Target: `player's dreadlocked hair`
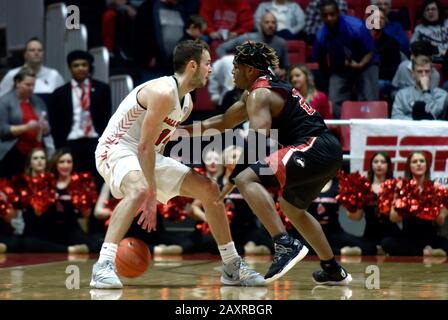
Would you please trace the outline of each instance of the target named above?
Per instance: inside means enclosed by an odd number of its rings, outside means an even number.
[[[243,44],[235,48],[237,52],[234,59],[235,63],[245,64],[253,67],[265,73],[273,73],[273,69],[277,68],[279,65],[279,60],[275,51],[275,50],[264,43],[258,42],[248,41]]]

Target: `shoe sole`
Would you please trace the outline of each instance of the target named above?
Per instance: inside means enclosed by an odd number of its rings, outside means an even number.
[[[252,287],[261,287],[266,285],[266,282],[265,282],[258,284],[248,285],[242,284],[239,280],[235,281],[226,279],[225,277],[221,276],[220,280],[223,285],[231,286],[235,286]]]
[[[102,289],[122,289],[123,287],[123,285],[121,284],[112,285],[108,284],[105,284],[98,282],[93,281],[95,280],[91,280],[90,285],[91,288]]]
[[[265,278],[266,284],[267,284],[272,282],[278,279],[288,272],[288,271],[304,258],[307,254],[309,250],[306,246],[303,245],[302,248],[296,257],[291,260],[281,271],[270,278],[266,279]]]
[[[340,281],[333,281],[319,282],[314,279],[314,277],[312,277],[314,283],[318,284],[319,285],[324,285],[337,286],[341,286],[348,285],[352,280],[352,278],[350,274],[347,274],[347,277]]]

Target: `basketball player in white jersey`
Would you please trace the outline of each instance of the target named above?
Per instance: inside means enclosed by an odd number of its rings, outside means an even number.
[[[97,288],[122,288],[122,284],[116,273],[115,262],[118,242],[124,237],[136,214],[142,210],[138,223],[148,232],[156,228],[156,200],[165,203],[170,199],[178,195],[200,199],[205,209],[207,221],[218,246],[223,262],[221,282],[227,285],[259,286],[265,284],[264,277],[249,268],[238,254],[233,243],[223,203],[216,201],[219,197],[219,189],[216,183],[175,160],[162,155],[164,145],[169,141],[170,137],[180,123],[188,118],[193,106],[189,92],[206,85],[211,69],[211,60],[207,45],[198,41],[187,40],[178,44],[175,49],[173,58],[175,74],[149,81],[135,88],[120,104],[100,139],[95,153],[97,169],[109,186],[113,196],[122,199],[114,210],[100,254],[98,262],[94,265],[90,286]]]

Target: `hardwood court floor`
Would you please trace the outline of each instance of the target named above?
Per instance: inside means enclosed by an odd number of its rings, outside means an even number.
[[[86,256],[68,257],[63,254],[19,254],[0,255],[0,299],[50,299],[55,300],[70,299],[100,299],[205,300],[323,300],[330,299],[375,300],[392,299],[396,300],[423,299],[448,300],[448,265],[447,258],[433,258],[429,259],[418,257],[401,258],[383,257],[368,257],[342,258],[342,262],[353,277],[353,282],[348,287],[334,287],[316,286],[311,279],[311,273],[319,267],[316,257],[308,257],[297,265],[286,275],[272,284],[261,288],[223,287],[219,281],[219,271],[220,263],[217,256],[205,255],[188,255],[176,257],[156,257],[151,266],[143,276],[132,279],[124,279],[125,288],[121,290],[93,290],[89,288],[90,273],[97,256]],[[271,257],[246,257],[246,261],[259,272],[264,273],[269,266]],[[80,290],[67,290],[65,281],[71,274],[65,271],[78,269],[80,277]],[[366,280],[372,274],[368,266],[378,267],[380,278],[380,289],[366,289]]]

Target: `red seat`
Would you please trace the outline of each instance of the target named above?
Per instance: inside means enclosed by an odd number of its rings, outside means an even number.
[[[306,63],[306,65],[311,71],[315,70],[319,70],[319,64],[317,62],[314,62],[310,63]]]
[[[433,63],[433,67],[439,72],[440,76],[439,87],[443,86],[444,82],[445,82],[443,69],[443,65],[438,63]]]
[[[247,3],[248,1],[250,8],[251,6],[252,14],[254,14],[258,6],[263,0],[248,0]]]
[[[420,7],[417,7],[416,1],[402,0],[393,0],[391,3],[391,10],[394,10],[392,11],[398,10],[403,7],[408,9],[410,21],[410,26],[411,30],[413,30],[415,26],[415,22],[417,13],[417,10],[420,10]]]
[[[194,110],[197,111],[213,111],[216,109],[210,98],[210,97],[207,86],[204,87],[200,88],[199,88],[195,90],[195,95]]]
[[[288,56],[289,62],[290,64],[305,63],[306,61],[306,44],[304,41],[300,40],[289,40],[287,41],[288,51]]]
[[[342,104],[341,113],[341,119],[363,119],[384,118],[388,118],[388,103],[385,101],[346,101]],[[350,151],[350,127],[345,125],[341,127],[341,142],[343,151]]]
[[[366,0],[347,0],[348,11],[348,15],[350,15],[358,17],[358,18],[363,20],[365,16],[365,9],[370,3],[370,1]]]

